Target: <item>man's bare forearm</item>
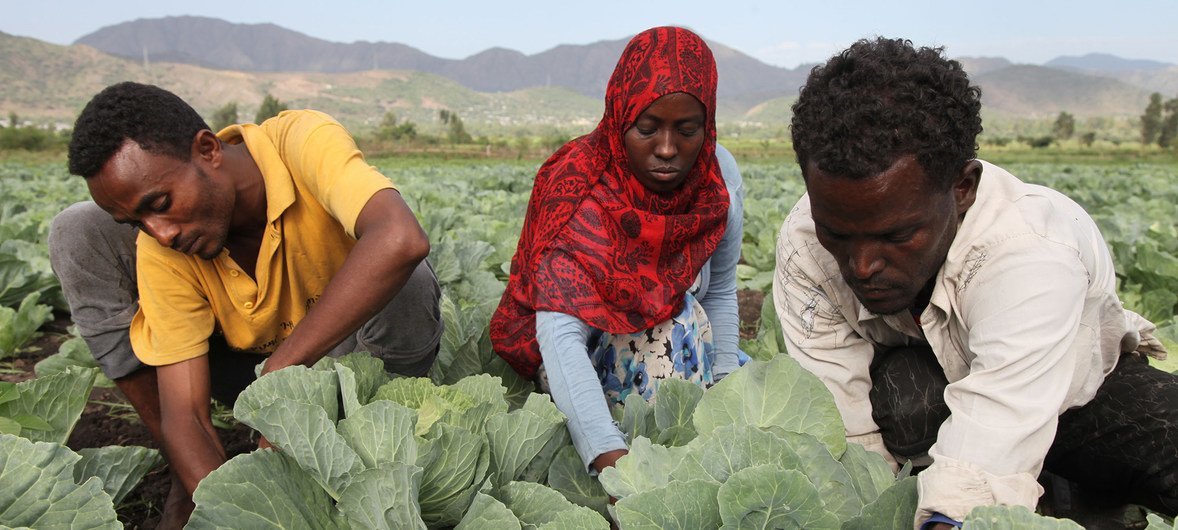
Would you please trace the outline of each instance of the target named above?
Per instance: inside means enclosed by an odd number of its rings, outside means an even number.
[[[319,300],[291,334],[266,362],[263,373],[298,364],[311,365],[357,329],[389,303],[407,282],[419,263],[429,254],[429,242],[412,213],[395,190],[383,190],[373,197],[361,212],[356,229],[358,239],[340,269],[328,284]]]

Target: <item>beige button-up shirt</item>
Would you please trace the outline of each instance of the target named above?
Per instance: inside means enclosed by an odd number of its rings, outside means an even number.
[[[790,354],[828,386],[843,417],[849,442],[857,442],[895,462],[884,446],[871,413],[869,368],[875,348],[928,343],[950,382],[944,396],[952,415],[939,428],[936,444],[930,448],[931,466],[919,475],[917,527],[935,511],[961,521],[974,506],[996,504],[1034,506],[1042,491],[1036,480],[1055,434],[1059,414],[1089,402],[1122,353],[1135,350],[1164,358],[1165,351],[1152,335],[1153,325],[1122,306],[1116,294],[1111,253],[1093,221],[1079,205],[1054,190],[1022,182],[999,167],[984,162],[977,197],[960,226],[918,326],[910,314],[874,315],[863,307],[841,277],[835,258],[817,242],[808,195],[801,198],[784,222],[779,236],[773,295]]]

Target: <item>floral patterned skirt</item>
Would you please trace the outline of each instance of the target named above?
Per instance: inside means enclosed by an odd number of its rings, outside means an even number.
[[[688,293],[682,310],[674,317],[649,329],[629,334],[615,334],[603,333],[595,345],[590,344],[590,358],[597,372],[610,405],[620,404],[632,393],[636,392],[652,403],[660,381],[670,378],[684,379],[705,388],[713,383],[712,367],[715,356],[711,325],[703,308],[693,295]]]

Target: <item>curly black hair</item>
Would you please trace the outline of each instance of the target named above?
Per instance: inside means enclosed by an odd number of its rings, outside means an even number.
[[[860,40],[822,65],[813,68],[792,109],[791,132],[794,149],[804,175],[810,163],[824,172],[850,178],[863,178],[883,172],[903,156],[914,155],[928,176],[942,189],[947,189],[965,164],[976,157],[976,138],[981,132],[981,90],[971,84],[960,63],[944,58],[942,48],[914,47],[910,40],[878,38],[874,40]]]
[[[131,82],[123,82],[109,86],[94,96],[79,115],[74,127],[68,150],[68,164],[70,173],[88,178],[96,174],[128,139],[135,141],[146,151],[169,156],[184,161],[190,160],[192,142],[197,133],[209,127],[202,117],[189,105],[173,93],[155,86]]]

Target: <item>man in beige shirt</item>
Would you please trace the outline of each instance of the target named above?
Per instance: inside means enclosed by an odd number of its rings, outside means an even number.
[[[887,457],[929,466],[919,474],[916,528],[946,528],[959,523],[974,506],[994,504],[1034,506],[1043,491],[1036,478],[1044,468],[1096,491],[1112,493],[1173,516],[1178,503],[1178,378],[1148,366],[1145,355],[1164,357],[1165,351],[1152,335],[1153,325],[1120,305],[1110,252],[1092,219],[1075,202],[1048,188],[1027,184],[998,167],[976,159],[976,136],[981,132],[980,95],[957,62],[945,59],[939,49],[915,48],[905,40],[860,41],[812,72],[793,110],[792,137],[808,190],[784,222],[779,239],[773,295],[790,354],[827,384],[843,416],[848,438]]]

